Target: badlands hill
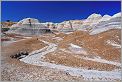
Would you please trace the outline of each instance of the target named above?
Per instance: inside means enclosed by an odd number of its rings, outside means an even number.
[[[45,33],[51,33],[50,29],[44,25],[40,23],[37,19],[31,18],[26,18],[20,21],[16,24],[12,25],[10,30],[5,33],[11,34],[11,33],[23,35],[29,36],[32,35],[30,36],[34,35],[37,35]]]
[[[7,37],[11,39],[8,41],[3,41],[2,52],[2,64],[1,66],[2,70],[1,75],[2,73],[2,80],[6,80],[11,81],[15,80],[19,81],[30,80],[59,80],[57,81],[64,80],[68,81],[66,80],[72,81],[70,80],[80,81],[84,80],[89,81],[115,81],[121,82],[121,58],[120,60],[121,54],[121,13],[118,13],[112,16],[106,15],[102,16],[99,14],[95,14],[95,13],[91,15],[86,19],[80,20],[72,20],[66,21],[59,23],[54,23],[50,22],[44,23],[40,23],[39,20],[32,18],[26,18],[20,21],[16,24],[12,25],[10,30],[3,36],[1,37]],[[23,57],[21,59],[15,58],[10,57],[12,56],[17,56],[17,53],[24,52],[26,51],[29,53],[26,56],[22,54],[19,56]],[[35,35],[37,36],[32,36]]]
[[[120,29],[121,27],[121,13],[122,12],[118,13],[112,16],[106,15],[102,16],[99,14],[94,13],[90,15],[87,19],[79,20],[74,20],[64,21],[60,23],[47,22],[45,23],[40,23],[38,19],[32,18],[26,18],[22,20],[20,20],[17,24],[13,24],[11,27],[11,29],[6,33],[10,33],[21,34],[28,35],[32,34],[30,35],[35,35],[42,34],[47,32],[47,34],[49,30],[53,30],[51,31],[55,30],[61,32],[71,32],[77,30],[87,31],[91,34],[95,34],[100,33],[106,31],[110,29],[115,29],[113,28]]]

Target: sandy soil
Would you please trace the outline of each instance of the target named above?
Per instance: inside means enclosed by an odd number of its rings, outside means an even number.
[[[88,70],[93,69],[103,71],[111,71],[115,69],[119,69],[117,68],[121,69],[119,68],[121,67],[109,64],[101,63],[93,61],[82,59],[80,58],[81,56],[74,54],[63,52],[59,50],[60,51],[53,52],[55,53],[50,53],[45,56],[44,60],[51,63],[61,64],[67,66],[74,67],[83,68],[90,69]]]
[[[107,44],[106,41],[109,40],[113,40],[117,42],[119,45],[121,41],[121,30],[118,30],[114,29],[116,30],[111,30],[101,33],[97,35],[90,35],[84,32],[77,31],[64,37],[64,41],[63,39],[59,44],[59,47],[62,48],[67,48],[69,47],[69,43],[72,43],[82,47],[86,49],[87,49],[87,50],[90,56],[91,55],[97,55],[104,59],[109,60],[115,61],[119,61],[119,63],[121,59],[120,58],[120,53],[121,49],[120,48],[116,48],[112,46]]]
[[[73,80],[77,81],[79,80],[83,80],[82,77],[77,77],[69,75],[65,72],[58,70],[45,67],[32,65],[28,64],[27,64],[16,59],[13,59],[9,56],[12,55],[20,51],[22,51],[26,50],[30,52],[34,50],[36,50],[44,47],[45,46],[47,45],[43,43],[38,40],[36,39],[38,38],[31,38],[33,39],[29,39],[18,41],[9,45],[5,47],[2,46],[1,63],[1,76],[2,74],[1,79],[3,81],[23,81],[27,80],[31,81],[48,80],[54,80],[52,81],[57,80],[65,80],[65,81],[69,80]]]
[[[26,80],[74,80],[76,81],[81,80],[79,81],[83,80],[83,77],[81,75],[80,77],[74,76],[69,75],[68,73],[57,69],[54,69],[42,66],[37,66],[29,64],[27,64],[16,59],[12,59],[10,56],[15,54],[21,51],[28,51],[29,53],[36,50],[49,46],[42,41],[47,41],[47,42],[56,44],[57,45],[57,49],[54,51],[49,53],[44,56],[43,61],[45,61],[56,64],[59,64],[72,67],[84,68],[89,70],[93,69],[97,70],[110,71],[117,69],[120,69],[120,66],[114,65],[115,64],[103,63],[99,62],[85,59],[82,59],[82,57],[86,57],[90,58],[99,57],[102,59],[109,61],[117,62],[120,63],[120,55],[121,57],[120,50],[122,48],[116,48],[116,47],[106,43],[108,40],[113,41],[120,45],[120,40],[121,42],[120,35],[121,31],[119,30],[110,30],[96,35],[90,35],[86,32],[80,31],[75,31],[74,33],[66,34],[62,33],[56,34],[45,34],[41,36],[37,37],[33,37],[28,39],[24,38],[20,39],[13,43],[9,45],[4,47],[2,45],[2,73],[1,71],[2,76],[2,80],[10,80],[8,81],[15,80],[19,81]],[[72,48],[71,44],[77,45],[78,46],[84,49],[86,53],[79,53],[81,54],[74,53],[78,51],[75,51],[74,52],[70,49]],[[63,52],[62,50],[63,48]]]

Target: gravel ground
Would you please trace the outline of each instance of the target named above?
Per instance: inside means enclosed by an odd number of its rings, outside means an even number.
[[[80,77],[78,77],[72,76],[68,74],[67,73],[60,70],[53,69],[45,67],[30,65],[20,61],[16,59],[13,59],[9,56],[11,55],[7,50],[6,48],[8,47],[4,47],[4,49],[2,46],[1,61],[1,80],[4,81],[23,81],[27,80],[31,81],[46,80],[54,80],[52,81],[56,80],[61,81],[61,80],[70,81],[80,81],[84,78]],[[12,47],[11,50],[10,48],[9,48],[11,52]]]
[[[81,46],[79,45],[82,43],[78,43],[81,42],[82,40],[82,38],[84,38],[83,41],[87,43],[90,43],[89,45],[87,44],[87,47],[86,45],[84,46],[91,49],[94,50],[94,47],[99,49],[99,53],[101,57],[111,60],[116,60],[118,62],[120,59],[120,54],[119,49],[113,48],[110,46],[104,49],[107,49],[107,53],[110,51],[112,54],[111,53],[109,58],[109,55],[110,54],[102,54],[102,48],[104,47],[103,44],[101,45],[99,42],[103,41],[104,38],[102,40],[98,38],[98,42],[97,40],[96,42],[96,35],[94,39],[92,36],[90,42],[87,40],[90,40],[90,38],[86,38],[87,34],[81,34],[81,32],[77,32],[74,34],[70,34],[70,35],[65,37],[61,36],[56,37],[55,35],[44,35],[37,38],[28,39],[24,41],[23,40],[12,44],[12,42],[9,46],[8,44],[3,47],[2,45],[1,60],[1,70],[2,78],[1,76],[2,81],[23,81],[27,80],[32,81],[44,80],[48,80],[55,81],[53,80],[63,81],[61,80],[70,81],[82,81],[84,79],[81,75],[80,77],[72,76],[68,73],[63,70],[54,69],[42,66],[37,66],[29,64],[27,64],[23,62],[16,59],[12,59],[10,56],[17,53],[18,52],[22,50],[28,50],[30,52],[40,49],[46,46],[48,46],[47,45],[40,41],[41,40],[42,40],[59,45],[58,49],[62,48],[67,48],[68,43],[72,43],[77,45],[81,47],[84,47],[83,45]],[[62,62],[63,62],[61,58],[61,60],[55,57],[53,54],[51,58],[53,58],[53,61],[55,60],[56,61],[61,61],[61,63],[59,62],[59,64],[63,64]],[[69,38],[76,37],[76,35],[83,35],[79,38],[78,36],[76,39],[71,39]],[[107,36],[111,34],[107,33],[104,33],[106,34],[99,36]],[[55,54],[60,58],[61,55],[60,53]],[[112,33],[113,34],[117,34],[116,31],[113,30]],[[105,37],[105,41],[106,40],[110,39],[110,37]],[[97,46],[95,46],[94,42],[100,44]],[[70,60],[71,60],[71,55],[70,57],[66,57]],[[48,52],[47,56],[51,56],[51,52],[50,55]],[[71,61],[67,63],[69,66],[71,62]],[[103,65],[101,69],[105,68]],[[117,39],[115,38],[111,38],[115,40]],[[91,45],[91,42],[92,40],[93,44]],[[86,64],[89,61],[85,61]],[[91,66],[93,66],[93,62],[90,63],[92,63]],[[49,58],[48,59],[52,60],[52,59]],[[97,54],[97,51],[93,51],[96,52]],[[73,62],[75,61],[73,60],[72,60]],[[87,65],[85,64],[84,64],[85,66]],[[107,68],[108,67],[110,66],[105,67]],[[82,37],[83,36],[84,36],[86,37]],[[113,71],[113,66],[112,69]],[[113,36],[112,34],[111,36]],[[38,38],[39,40],[37,40]],[[77,41],[79,40],[79,42]],[[114,50],[114,54],[113,52]],[[58,56],[59,54],[60,56]],[[106,57],[107,55],[108,57]],[[50,62],[49,60],[48,62]],[[66,62],[64,63],[66,64]],[[101,64],[100,65],[101,67]],[[110,68],[109,69],[110,71]]]

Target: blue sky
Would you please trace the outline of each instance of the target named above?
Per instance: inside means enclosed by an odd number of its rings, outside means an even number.
[[[109,14],[107,15],[112,15],[117,13],[121,11],[121,2],[119,1],[49,1],[51,2],[47,1],[2,1],[2,16],[1,20],[4,21],[8,20],[8,19],[12,21],[18,21],[24,18],[30,17],[32,18],[36,18],[40,20],[40,22],[45,22],[49,21],[54,22],[61,22],[65,20],[78,19],[83,19],[87,18],[90,14],[95,13],[97,13],[102,15]]]

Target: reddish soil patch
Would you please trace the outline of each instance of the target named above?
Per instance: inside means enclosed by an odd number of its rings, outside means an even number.
[[[59,51],[52,53],[47,54],[44,58],[45,61],[52,63],[60,64],[72,67],[80,67],[78,68],[82,67],[80,68],[92,69],[101,70],[105,70],[109,71],[120,68],[120,67],[114,65],[102,63],[97,62],[88,60],[81,59],[80,56],[76,55],[77,54],[72,54],[64,52],[63,52],[59,50]]]
[[[119,44],[120,44],[121,40],[121,30],[113,29],[114,30],[110,30],[96,35],[89,35],[87,32],[77,31],[73,33],[69,34],[63,38],[65,39],[59,43],[59,48],[68,48],[70,43],[72,43],[82,47],[86,49],[87,49],[87,50],[90,56],[91,55],[97,55],[104,59],[114,61],[118,61],[119,63],[121,59],[120,58],[121,55],[120,52],[121,51],[120,48],[116,48],[110,45],[106,44],[106,41],[109,40],[113,40]]]
[[[8,46],[2,48],[2,50],[6,49],[7,53],[9,53],[11,55],[18,53],[20,51],[26,51],[31,52],[35,50],[37,50],[46,46],[47,45],[37,39],[38,38],[34,37],[32,38],[18,41],[13,43]]]

